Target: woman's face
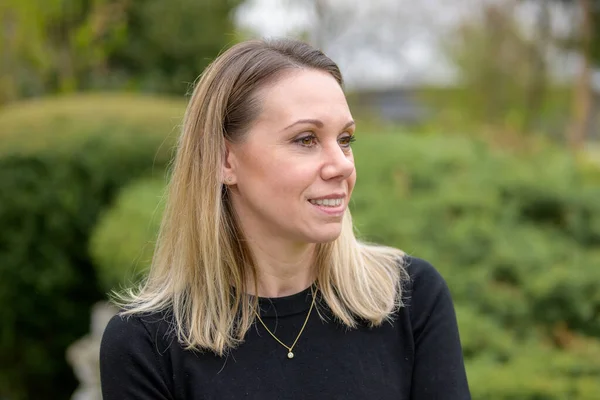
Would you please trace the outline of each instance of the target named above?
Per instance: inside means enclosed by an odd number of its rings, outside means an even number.
[[[250,240],[273,238],[299,243],[316,243],[332,241],[340,235],[343,215],[347,207],[356,179],[355,169],[351,147],[354,124],[344,93],[334,78],[327,73],[314,70],[301,69],[291,71],[285,74],[273,84],[260,90],[258,95],[262,105],[261,113],[241,142],[233,144],[229,143],[224,175],[232,178],[231,184],[232,202],[243,229]]]

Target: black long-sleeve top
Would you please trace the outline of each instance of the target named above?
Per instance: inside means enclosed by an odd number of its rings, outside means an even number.
[[[330,318],[324,322],[314,310],[294,350],[294,359],[287,358],[288,350],[274,340],[258,321],[247,333],[244,343],[222,358],[208,351],[202,353],[184,350],[170,332],[165,313],[125,318],[115,315],[105,330],[100,351],[100,365],[103,400],[218,399],[294,399],[461,400],[470,399],[454,308],[447,285],[438,272],[428,263],[420,259],[408,257],[407,270],[411,279],[405,286],[405,306],[396,313],[393,322],[374,328],[365,325],[355,329],[349,329],[334,320],[317,294],[317,304],[320,314]],[[259,298],[262,320],[284,344],[292,344],[305,320],[312,300],[311,289],[290,296],[272,299]]]

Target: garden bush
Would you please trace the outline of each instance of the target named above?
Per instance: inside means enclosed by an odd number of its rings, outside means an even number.
[[[394,136],[371,136],[358,143],[355,152],[359,180],[352,205],[358,230],[372,240],[393,245],[431,260],[449,281],[457,300],[471,303],[483,313],[490,314],[506,326],[522,334],[527,332],[532,322],[552,329],[557,322],[568,322],[569,328],[584,334],[597,336],[600,317],[600,303],[596,294],[600,289],[600,262],[598,221],[600,217],[600,189],[595,179],[585,179],[576,162],[566,155],[551,149],[528,155],[513,155],[487,149],[484,145],[461,138]],[[558,271],[563,271],[563,278],[547,278]]]
[[[90,251],[97,267],[98,277],[104,291],[108,292],[125,287],[130,287],[142,277],[150,264],[154,248],[155,237],[159,227],[164,204],[161,200],[165,184],[164,179],[141,179],[124,188],[119,194],[112,207],[103,213],[94,231],[90,244]]]
[[[140,176],[163,176],[173,147],[176,119],[184,111],[180,102],[130,96],[80,96],[43,100],[7,107],[0,112],[0,223],[3,228],[0,238],[0,318],[3,322],[0,326],[0,398],[17,399],[62,399],[70,397],[76,386],[71,368],[65,361],[65,347],[89,331],[89,312],[93,303],[105,297],[97,278],[88,249],[90,236],[100,214],[111,202],[120,188]]]
[[[0,110],[0,154],[33,154],[50,149],[54,152],[70,155],[77,153],[88,142],[101,138],[115,146],[114,159],[127,155],[118,152],[121,145],[126,152],[135,151],[137,146],[149,147],[153,148],[153,158],[159,166],[167,162],[171,155],[172,145],[177,137],[177,127],[181,120],[185,107],[184,102],[167,98],[124,94],[82,94],[69,96],[59,96],[9,104]]]
[[[3,228],[0,232],[0,314],[0,398],[16,399],[67,398],[70,392],[62,392],[55,382],[61,382],[72,392],[75,382],[65,362],[64,352],[66,347],[89,330],[88,316],[91,303],[101,298],[96,282],[94,270],[86,255],[85,236],[94,226],[94,211],[99,208],[103,194],[100,187],[95,186],[89,171],[84,166],[48,157],[9,157],[0,159],[0,224]]]
[[[430,260],[447,280],[456,303],[469,377],[475,399],[507,400],[512,399],[593,399],[600,390],[600,267],[599,233],[600,203],[599,170],[581,170],[576,160],[552,147],[528,154],[509,153],[491,149],[485,144],[465,138],[392,134],[362,134],[354,147],[358,180],[351,206],[359,235],[369,240],[399,247],[411,254]],[[128,202],[138,198],[139,209],[135,216],[121,222],[137,239],[122,247],[122,255],[112,260],[108,246],[97,245],[94,250],[103,269],[120,268],[127,270],[135,259],[138,271],[143,271],[150,258],[144,253],[145,261],[137,256],[156,234],[148,230],[148,221],[155,217],[163,183],[156,182],[153,189],[155,202],[143,202],[140,197],[153,185],[141,184],[126,191],[114,210],[107,213],[99,226],[111,226],[112,233],[119,231],[119,217],[132,207]],[[95,232],[95,237],[108,236],[108,230]]]

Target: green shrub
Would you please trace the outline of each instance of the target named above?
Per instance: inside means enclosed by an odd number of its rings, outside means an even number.
[[[466,360],[470,360],[484,354],[487,359],[500,363],[508,361],[513,354],[516,343],[515,338],[501,326],[498,322],[483,314],[476,311],[471,307],[461,304],[455,305],[458,322],[460,327],[460,332],[463,349],[463,354]]]
[[[551,329],[558,321],[567,321],[570,328],[588,335],[599,335],[600,305],[596,293],[600,292],[598,236],[598,219],[600,215],[600,187],[590,175],[581,173],[576,163],[567,156],[550,149],[537,154],[521,157],[487,150],[483,145],[466,139],[396,135],[374,135],[358,142],[355,151],[359,179],[352,203],[355,220],[360,232],[372,240],[393,245],[431,260],[449,281],[457,300],[471,303],[483,313],[491,314],[506,326],[525,334],[533,321]],[[556,270],[562,271],[566,279],[558,278],[541,284],[545,276]],[[568,287],[568,294],[561,294]]]
[[[94,270],[82,245],[95,222],[95,214],[101,205],[106,194],[101,186],[95,184],[91,171],[78,162],[48,157],[9,157],[0,159],[0,224],[3,228],[0,234],[0,317],[2,321],[0,329],[0,397],[14,399],[50,398],[48,393],[56,393],[57,398],[71,394],[57,387],[55,382],[59,382],[72,392],[75,382],[65,362],[65,348],[89,330],[89,313],[91,304],[102,297],[96,283]]]
[[[96,140],[100,138],[116,146],[122,146],[124,151],[134,151],[138,145],[153,147],[153,157],[158,165],[162,165],[169,160],[173,144],[177,137],[176,128],[181,121],[185,106],[183,102],[161,97],[157,97],[122,94],[90,94],[45,98],[7,105],[0,110],[0,155],[9,153],[26,154],[33,154],[50,149],[54,152],[70,155],[76,153],[92,139]],[[125,155],[115,151],[114,158]]]
[[[106,292],[125,286],[130,287],[138,278],[144,274],[150,264],[154,248],[155,236],[160,224],[160,219],[163,209],[163,204],[160,199],[165,185],[164,180],[155,179],[151,180],[143,179],[129,185],[120,192],[112,207],[103,214],[93,233],[90,244],[90,252],[94,259],[100,283]]]
[[[75,387],[72,371],[65,359],[66,346],[89,331],[89,314],[92,303],[104,297],[100,289],[88,250],[90,235],[100,213],[109,205],[120,188],[140,176],[163,175],[173,147],[175,122],[184,109],[179,102],[129,96],[78,96],[32,102],[5,108],[0,114],[0,221],[3,231],[0,235],[0,277],[0,368],[0,398],[21,399],[62,399],[70,396]]]
[[[566,399],[589,400],[596,399],[598,395],[600,370],[600,366],[597,361],[600,356],[600,347],[595,343],[587,343],[584,349],[568,352],[560,352],[536,343],[529,343],[513,348],[510,359],[503,362],[491,359],[485,354],[478,358],[469,361],[467,365],[473,399],[513,400],[536,399],[561,400]]]
[[[570,340],[560,340],[561,336],[581,339],[589,350],[599,348],[600,300],[600,260],[598,226],[600,203],[599,170],[582,170],[569,156],[550,149],[534,154],[519,156],[492,151],[478,143],[456,138],[395,136],[372,136],[357,143],[355,154],[359,179],[353,202],[354,217],[360,232],[367,238],[400,247],[409,252],[428,259],[438,267],[448,282],[455,298],[474,397],[482,399],[590,399],[596,397],[600,386],[600,356],[596,349],[594,357],[583,357]],[[539,342],[549,342],[548,349],[541,348]],[[587,371],[578,375],[571,373],[578,370]],[[558,359],[565,364],[557,367]]]

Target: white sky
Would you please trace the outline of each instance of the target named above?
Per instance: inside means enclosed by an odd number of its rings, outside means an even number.
[[[416,85],[424,83],[447,84],[453,81],[453,66],[445,59],[441,50],[441,43],[463,18],[477,18],[477,11],[483,2],[500,2],[508,0],[323,0],[336,10],[333,21],[325,26],[337,33],[325,35],[334,39],[324,45],[325,52],[340,65],[349,87],[379,87]],[[293,36],[301,32],[313,32],[316,18],[312,0],[247,0],[236,12],[237,25],[260,36]],[[535,8],[529,5],[521,6],[518,14],[524,29],[532,28]],[[557,30],[564,29],[565,23],[560,11],[554,13]],[[573,68],[568,59],[566,65],[554,65],[560,74]]]

